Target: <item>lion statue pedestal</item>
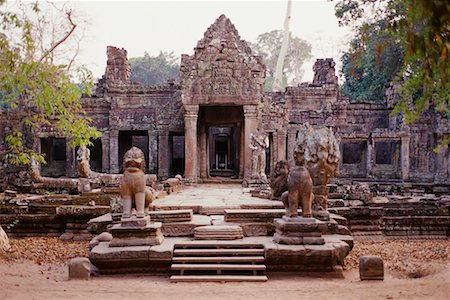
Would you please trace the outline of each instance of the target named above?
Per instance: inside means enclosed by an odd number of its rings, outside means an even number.
[[[109,247],[152,245],[157,245],[161,244],[164,238],[161,232],[162,222],[151,222],[147,212],[153,198],[150,191],[145,187],[145,176],[144,172],[145,166],[145,157],[143,151],[136,147],[133,147],[125,153],[123,161],[124,172],[121,184],[121,195],[123,207],[123,213],[120,223],[113,225],[110,231],[113,237]],[[132,208],[135,208],[136,213],[132,214]]]
[[[326,243],[322,235],[322,231],[326,230],[327,224],[314,218],[296,217],[291,217],[283,216],[283,218],[274,220],[276,231],[273,238],[274,242],[279,244],[298,245],[322,245]]]

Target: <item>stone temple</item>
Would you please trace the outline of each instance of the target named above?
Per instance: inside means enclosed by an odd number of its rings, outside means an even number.
[[[0,166],[0,183],[4,191],[0,204],[0,225],[16,236],[53,235],[65,240],[90,239],[89,261],[103,274],[138,272],[170,274],[173,281],[267,281],[266,271],[333,272],[338,270],[353,247],[353,237],[434,237],[447,239],[450,234],[450,160],[448,144],[439,153],[432,150],[450,135],[450,123],[447,117],[430,108],[414,126],[404,123],[402,117],[391,115],[397,96],[394,88],[389,89],[383,103],[355,102],[340,91],[333,59],[319,59],[314,63],[314,82],[286,88],[284,92],[264,92],[266,67],[261,57],[255,56],[229,19],[222,15],[206,31],[191,55],[181,55],[180,84],[170,82],[161,86],[147,86],[130,80],[131,70],[126,50],[108,46],[106,72],[98,82],[93,96],[82,98],[82,105],[103,135],[88,148],[73,149],[51,126],[27,136],[36,150],[45,155],[48,164],[42,165],[32,162],[30,170]],[[18,123],[17,117],[0,110],[0,140]],[[272,195],[267,186],[270,177],[272,193],[282,201],[266,200]],[[212,182],[231,183],[222,185],[194,184]],[[374,259],[365,264],[370,272]],[[183,182],[196,186],[183,189]],[[132,213],[131,202],[135,202],[136,214]],[[256,173],[262,182],[253,182]],[[368,275],[379,279],[379,272]]]
[[[355,102],[340,91],[335,73],[335,64],[332,59],[319,59],[314,63],[314,82],[288,87],[280,93],[264,92],[266,68],[263,59],[253,54],[246,41],[241,39],[235,27],[226,16],[221,15],[206,31],[190,55],[181,55],[181,84],[170,83],[160,86],[145,86],[130,80],[131,69],[127,59],[127,50],[111,47],[107,47],[107,67],[104,75],[98,82],[94,96],[82,98],[83,106],[103,135],[90,149],[91,168],[97,172],[120,173],[124,153],[133,145],[143,150],[146,157],[146,171],[163,179],[181,173],[189,182],[202,182],[216,176],[247,180],[251,171],[251,150],[248,146],[250,133],[260,129],[268,133],[270,145],[267,149],[266,173],[268,174],[278,160],[287,159],[292,163],[295,139],[300,126],[306,123],[331,127],[340,140],[341,163],[340,178],[361,178],[379,180],[392,179],[440,184],[448,184],[450,171],[448,146],[438,153],[432,151],[450,132],[450,124],[445,116],[432,110],[426,113],[418,123],[411,126],[402,122],[402,117],[391,115],[396,95],[393,88],[382,103]],[[34,147],[46,155],[47,164],[42,166],[41,172],[45,176],[77,177],[76,151],[68,146],[64,137],[59,136],[50,128],[33,136]],[[12,123],[10,118],[0,118],[2,128],[7,132]]]

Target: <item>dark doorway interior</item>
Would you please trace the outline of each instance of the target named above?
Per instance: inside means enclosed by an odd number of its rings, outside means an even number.
[[[180,174],[180,175],[184,174],[185,162],[185,139],[183,134],[177,133],[171,133],[169,139],[170,137],[171,160],[170,171],[170,175],[173,176]]]
[[[236,138],[236,127],[209,127],[209,148],[210,176],[223,176],[228,177],[235,176],[237,172],[236,155],[237,157],[236,148],[237,143]]]
[[[148,170],[149,162],[149,149],[148,144],[149,146],[148,131],[119,131],[119,166],[122,173],[124,168],[122,168],[123,162],[123,157],[126,152],[133,146],[140,148],[144,153],[146,165],[146,169]]]
[[[41,144],[41,154],[43,154],[47,164],[43,164],[41,168],[41,174],[44,176],[53,177],[57,177],[66,176],[66,142],[65,138],[56,138],[51,137],[47,138],[41,138],[40,142]]]
[[[93,145],[91,145],[88,147],[90,151],[90,167],[92,171],[101,172],[102,172],[102,144],[100,139],[98,139],[92,141]]]

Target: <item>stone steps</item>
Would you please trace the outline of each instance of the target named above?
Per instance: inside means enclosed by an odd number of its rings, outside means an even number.
[[[198,275],[184,276],[174,275],[169,279],[174,282],[245,282],[266,282],[268,279],[266,275],[253,276],[237,275]]]
[[[175,244],[173,254],[171,269],[174,274],[170,277],[171,281],[190,282],[213,281],[219,282],[234,281],[267,281],[265,259],[265,250],[263,244],[253,243],[245,243],[233,241],[225,241],[195,241]]]
[[[188,262],[197,263],[201,262],[205,263],[218,262],[230,262],[234,263],[253,262],[264,262],[264,256],[239,256],[235,257],[231,256],[225,256],[205,257],[188,256],[184,257],[173,257],[172,262],[181,262],[185,263]]]

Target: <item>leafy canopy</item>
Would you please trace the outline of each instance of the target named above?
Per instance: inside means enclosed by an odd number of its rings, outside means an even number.
[[[343,91],[354,99],[360,101],[368,101],[381,102],[385,99],[386,85],[395,79],[401,69],[403,64],[404,52],[403,48],[400,44],[387,30],[387,23],[382,20],[359,29],[362,32],[353,39],[349,51],[344,53],[342,57],[342,70],[345,80],[342,86]]]
[[[287,84],[294,85],[299,84],[304,74],[303,65],[305,62],[312,58],[311,51],[311,45],[306,41],[294,36],[290,33],[289,43],[287,53],[285,59],[283,71],[284,77],[284,88]],[[277,61],[281,48],[283,37],[283,30],[274,30],[270,32],[263,33],[258,36],[255,44],[250,44],[251,47],[255,54],[263,56],[267,69],[266,90],[272,90],[273,78],[276,68]]]
[[[0,34],[0,77],[1,105],[3,113],[10,118],[19,120],[19,124],[10,130],[5,139],[6,149],[3,157],[8,162],[14,164],[29,164],[32,156],[44,163],[44,158],[33,150],[33,145],[29,139],[29,135],[35,134],[46,127],[54,129],[58,134],[67,137],[70,146],[89,145],[91,139],[99,138],[101,134],[92,124],[92,120],[86,116],[81,104],[80,99],[82,94],[90,94],[92,87],[92,77],[90,72],[83,68],[69,70],[68,65],[56,64],[53,59],[56,50],[64,45],[76,29],[77,25],[73,19],[72,10],[64,10],[66,23],[56,24],[62,28],[67,27],[61,36],[54,36],[50,39],[44,38],[45,32],[37,32],[41,28],[35,20],[43,21],[45,19],[42,15],[39,6],[35,4],[30,4],[33,15],[26,13],[17,13],[4,10],[4,6],[0,7],[0,17],[1,21]],[[72,78],[73,73],[77,74],[80,84],[74,84]],[[51,41],[47,46],[45,40]]]
[[[131,79],[141,83],[155,85],[164,84],[171,80],[175,82],[179,82],[179,64],[177,63],[178,59],[173,52],[163,52],[161,51],[158,56],[150,56],[146,51],[143,57],[135,57],[128,59],[132,69]]]
[[[379,30],[380,36],[392,36],[391,40],[398,44],[404,51],[403,61],[394,82],[399,85],[400,100],[394,109],[394,113],[403,113],[407,122],[412,123],[418,120],[421,114],[433,106],[439,111],[443,112],[449,116],[450,112],[449,52],[450,48],[450,6],[446,0],[339,0],[335,7],[336,15],[342,24],[353,24],[359,29],[356,37],[366,45],[374,41],[368,38],[367,29],[379,22],[385,22],[386,30]],[[380,49],[381,53],[387,49]],[[365,49],[363,46],[358,49]]]

